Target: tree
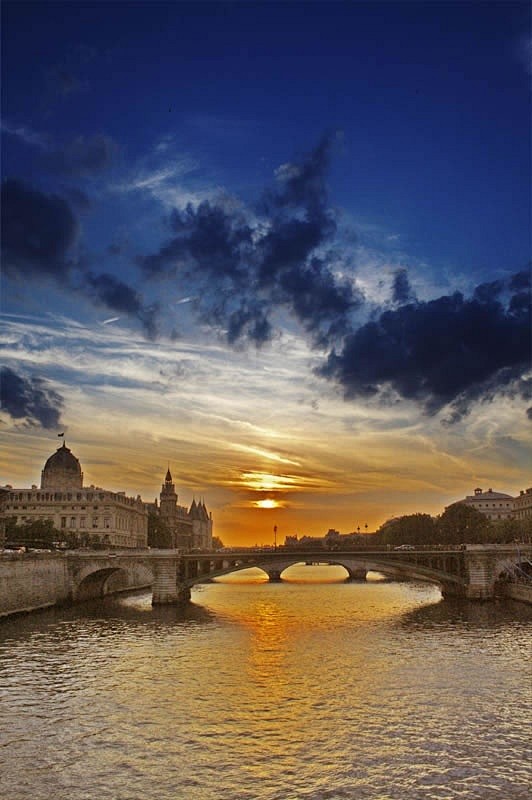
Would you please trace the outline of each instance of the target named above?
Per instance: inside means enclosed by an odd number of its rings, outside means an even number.
[[[447,508],[437,521],[438,539],[443,544],[480,543],[491,541],[492,536],[492,525],[489,518],[476,509],[463,503],[455,503]]]
[[[496,520],[491,523],[492,541],[500,543],[523,542],[531,541],[532,537],[532,518],[520,519],[509,518],[502,520]]]
[[[385,544],[397,545],[402,544],[428,544],[437,542],[437,533],[435,521],[429,514],[417,513],[411,515],[407,515],[391,520],[383,525],[376,535],[380,543]]]
[[[11,517],[6,520],[6,541],[10,542],[23,543],[30,547],[41,547],[52,548],[54,542],[62,539],[62,535],[60,531],[55,528],[52,520],[34,520],[17,526],[16,517]]]
[[[212,539],[212,548],[216,550],[223,549],[224,545],[221,539],[217,536],[213,536]]]
[[[157,514],[153,513],[148,513],[148,546],[150,547],[168,549],[173,547],[173,538],[172,533],[165,521]]]

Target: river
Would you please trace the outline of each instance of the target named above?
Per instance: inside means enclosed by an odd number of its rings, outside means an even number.
[[[480,604],[443,600],[437,588],[425,584],[384,582],[375,575],[366,583],[338,583],[338,567],[298,567],[286,572],[287,583],[263,583],[256,570],[195,588],[189,608],[151,607],[149,593],[143,592],[3,620],[0,624],[0,775],[2,800],[453,800],[516,800],[531,797],[531,673],[532,607],[513,602]]]

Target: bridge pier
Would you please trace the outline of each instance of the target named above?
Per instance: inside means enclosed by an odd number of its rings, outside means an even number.
[[[179,602],[177,580],[177,558],[157,558],[154,562],[154,578],[152,588],[152,605],[175,604]]]
[[[494,600],[496,576],[494,560],[492,554],[487,552],[481,552],[479,547],[478,551],[468,552],[467,566],[468,578],[466,589],[466,598],[470,600]]]
[[[269,582],[282,582],[281,575],[281,571],[275,570],[268,570],[267,572],[269,580]]]
[[[367,576],[367,570],[364,568],[349,568],[348,571],[348,575],[345,581],[346,583],[350,582],[354,582],[365,581]],[[345,570],[348,568],[344,566]]]

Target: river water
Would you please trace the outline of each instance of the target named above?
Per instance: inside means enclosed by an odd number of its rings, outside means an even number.
[[[282,584],[261,583],[257,572],[196,588],[188,610],[167,607],[152,609],[148,592],[111,598],[81,606],[7,619],[0,623],[0,794],[4,800],[461,800],[523,800],[531,797],[531,672],[532,608],[520,603],[479,604],[442,600],[437,588],[422,584],[381,582],[339,583],[333,567],[304,568],[293,566]]]

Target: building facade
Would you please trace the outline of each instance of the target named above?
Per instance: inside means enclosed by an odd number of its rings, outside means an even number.
[[[514,500],[514,517],[517,519],[528,519],[532,518],[532,488],[528,488],[525,490],[521,490],[519,495]]]
[[[212,515],[208,511],[203,501],[198,502],[194,499],[189,509],[184,506],[178,504],[178,496],[176,492],[171,473],[168,468],[159,498],[159,503],[155,502],[151,508],[152,512],[159,515],[172,535],[172,547],[189,551],[195,549],[212,549],[213,524]]]
[[[126,496],[125,492],[113,492],[95,486],[83,487],[83,475],[79,461],[64,443],[47,461],[41,474],[41,487],[22,488],[4,487],[7,492],[3,510],[5,517],[15,518],[17,526],[36,521],[50,520],[56,529],[65,535],[74,534],[81,543],[85,540],[107,546],[121,548],[147,548],[148,510],[138,494],[136,498]]]
[[[474,495],[468,496],[459,502],[474,508],[492,520],[508,519],[513,517],[514,505],[514,498],[510,495],[498,492],[494,492],[491,488],[484,492],[481,488],[475,488]]]

